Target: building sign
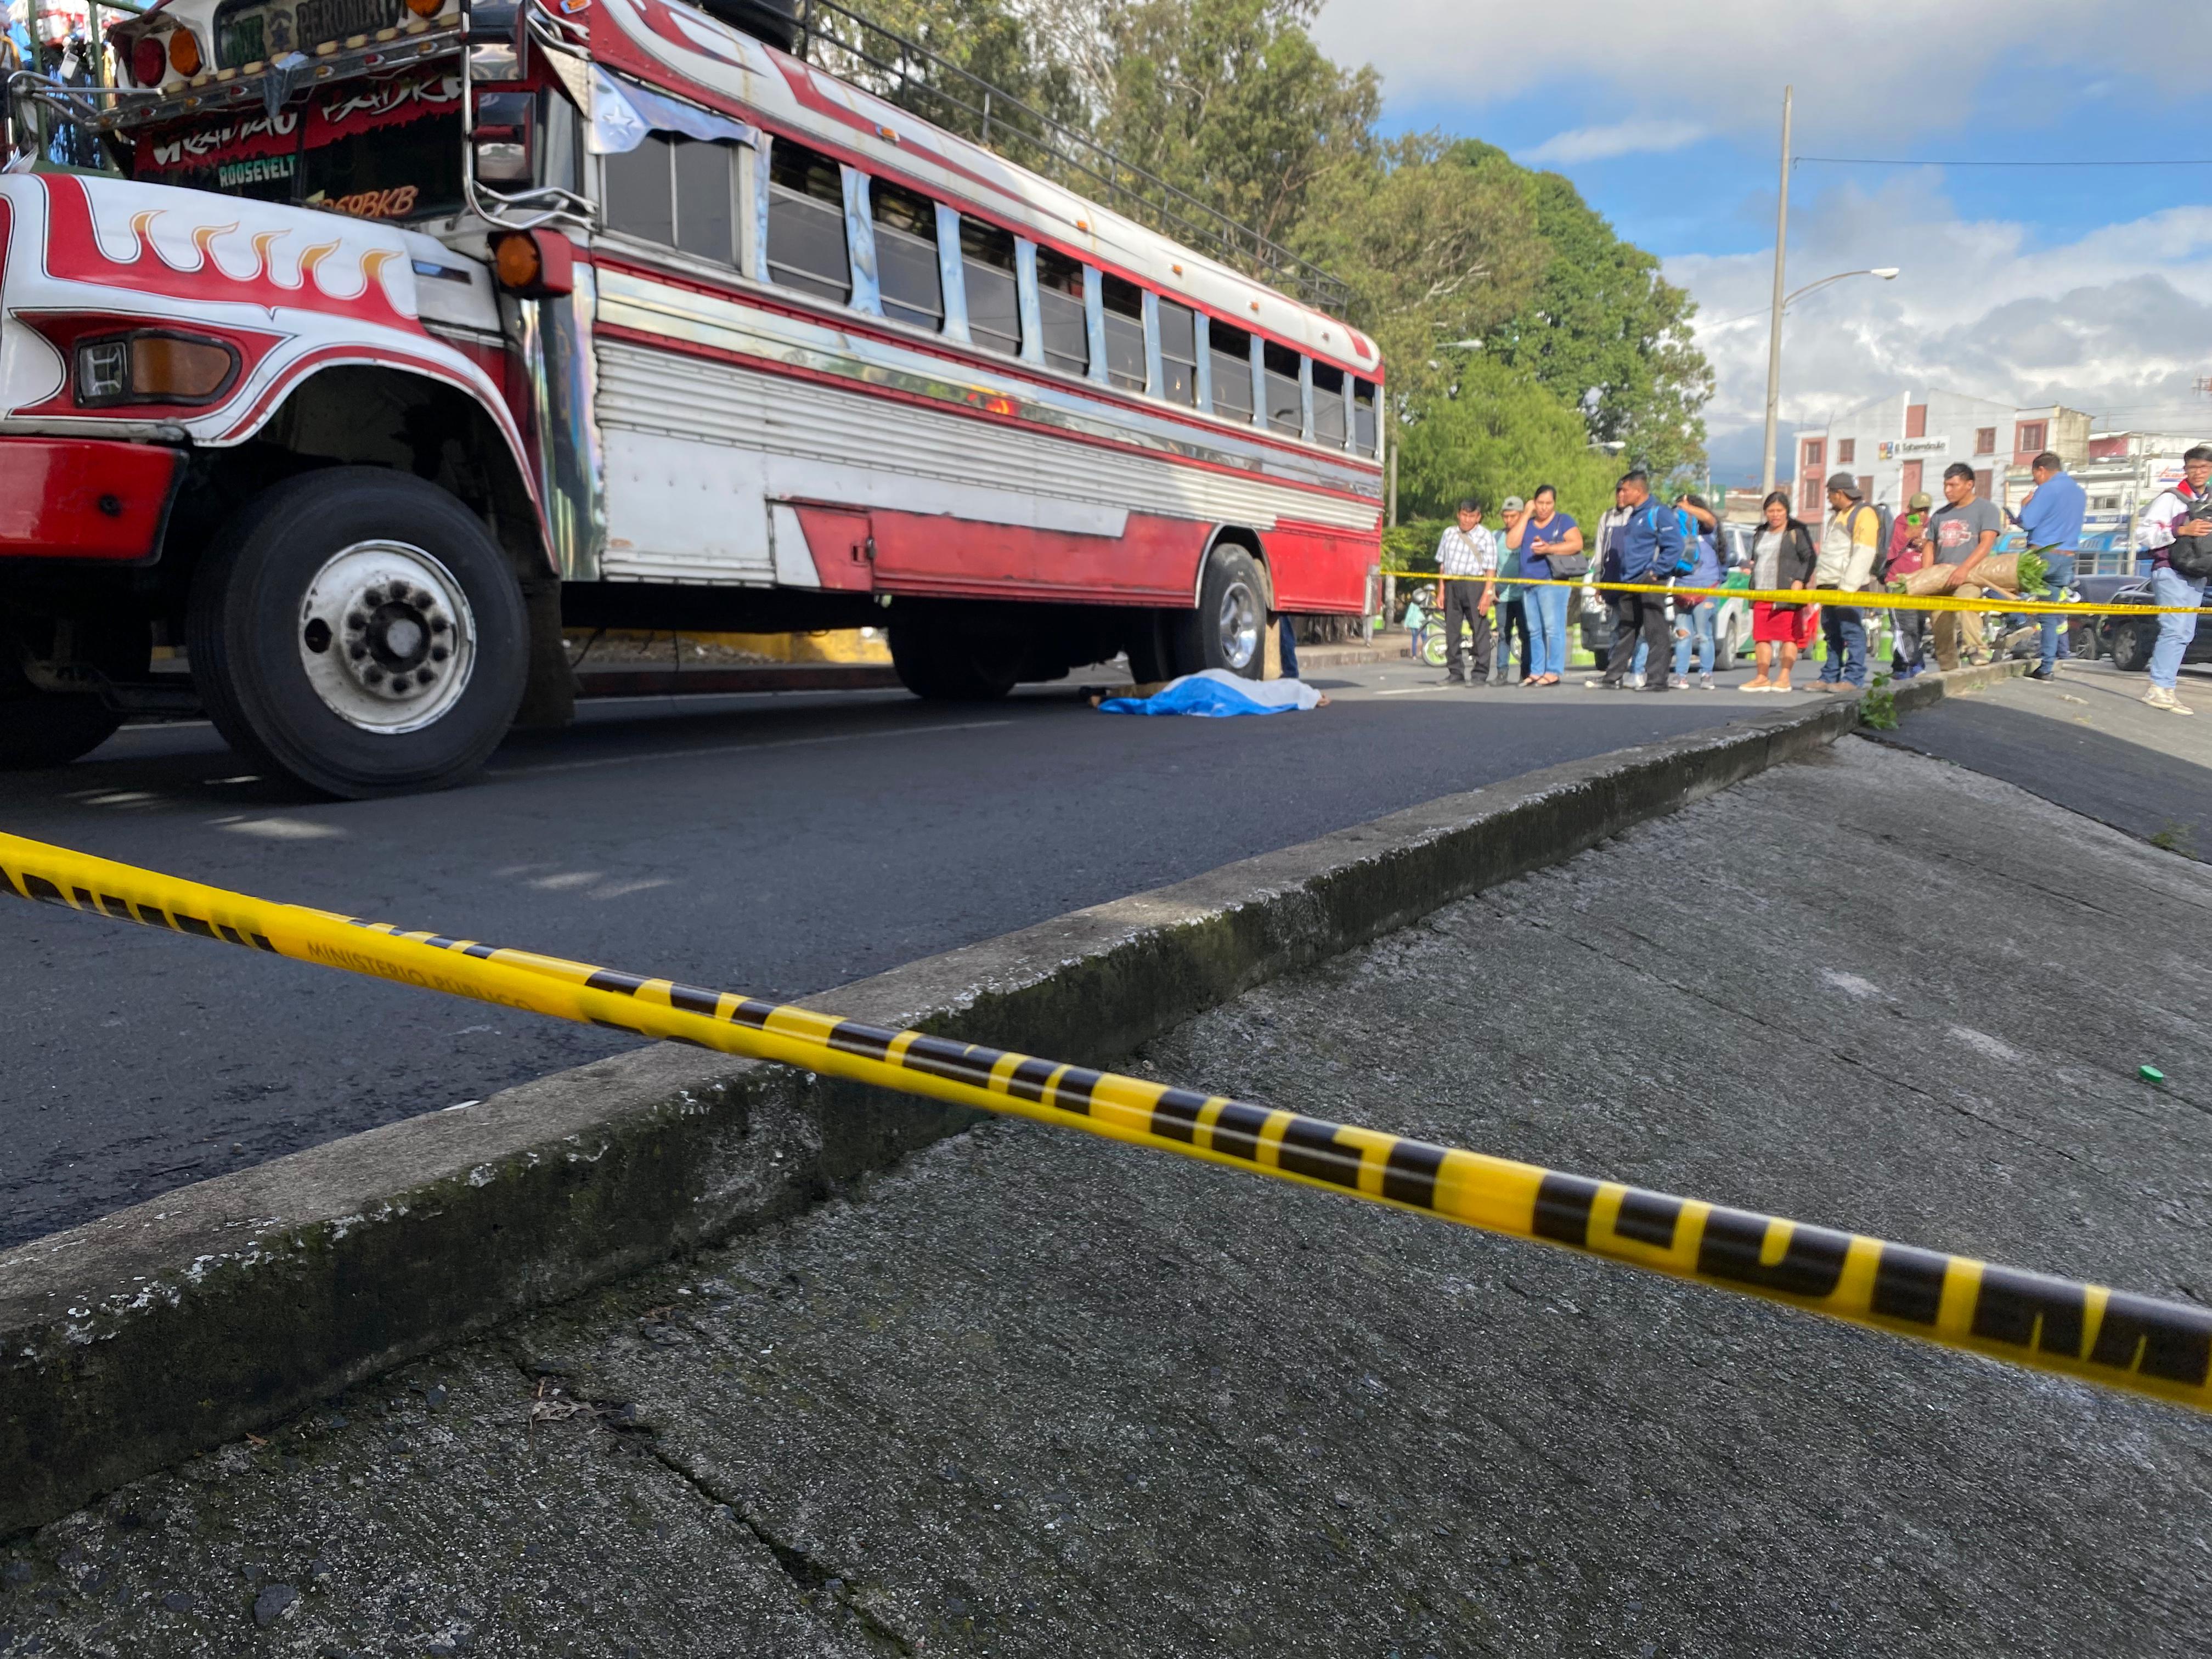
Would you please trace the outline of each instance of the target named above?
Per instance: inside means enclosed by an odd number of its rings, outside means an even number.
[[[1878,444],[1878,459],[1883,462],[1947,454],[1948,450],[1948,436],[1935,436],[1880,441]]]

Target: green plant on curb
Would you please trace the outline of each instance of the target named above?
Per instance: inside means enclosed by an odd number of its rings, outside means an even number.
[[[2185,856],[2194,857],[2194,837],[2190,825],[2170,822],[2148,837],[2152,845]]]
[[[1894,692],[1889,689],[1886,677],[1869,688],[1862,696],[1859,706],[1859,722],[1862,726],[1878,731],[1895,730],[1899,722]]]

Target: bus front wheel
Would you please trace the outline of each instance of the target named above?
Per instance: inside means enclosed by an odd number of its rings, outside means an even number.
[[[509,727],[523,693],[528,659],[528,624],[519,580],[479,520],[454,496],[416,477],[374,467],[334,467],[290,478],[255,498],[222,529],[195,576],[187,625],[192,678],[213,723],[234,749],[324,794],[361,799],[449,787],[478,769]]]
[[[1226,544],[1217,546],[1209,556],[1200,586],[1199,604],[1195,611],[1174,613],[1167,629],[1172,665],[1178,675],[1223,668],[1248,680],[1262,678],[1265,670],[1264,633],[1268,625],[1267,586],[1257,561],[1243,548]]]

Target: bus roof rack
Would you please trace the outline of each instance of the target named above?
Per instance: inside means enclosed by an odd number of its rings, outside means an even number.
[[[978,143],[1060,184],[1331,313],[1342,313],[1350,298],[1348,285],[1299,255],[1107,149],[1091,137],[1054,118],[963,68],[833,0],[795,0],[795,55]]]

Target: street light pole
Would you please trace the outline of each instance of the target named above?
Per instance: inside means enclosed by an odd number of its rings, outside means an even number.
[[[1774,257],[1769,359],[1765,414],[1761,497],[1774,491],[1777,479],[1777,450],[1782,323],[1785,302],[1784,286],[1794,87],[1785,86],[1783,112],[1777,237]]]

